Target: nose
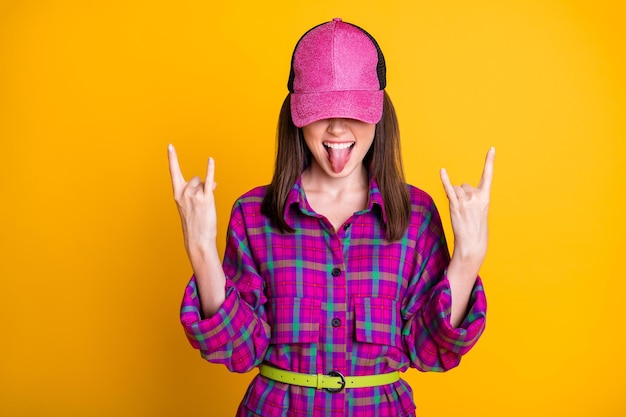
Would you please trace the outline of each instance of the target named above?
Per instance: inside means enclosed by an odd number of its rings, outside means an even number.
[[[344,118],[332,118],[328,119],[328,128],[327,128],[330,133],[337,134],[342,132],[346,130],[347,120]]]

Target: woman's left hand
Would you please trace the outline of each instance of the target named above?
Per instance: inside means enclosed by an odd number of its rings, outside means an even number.
[[[454,236],[454,252],[453,257],[457,257],[470,270],[476,269],[476,275],[486,256],[488,237],[488,212],[490,200],[490,193],[493,175],[495,152],[495,148],[491,147],[487,154],[482,175],[478,187],[475,188],[467,184],[453,186],[445,169],[441,169],[440,173],[442,182],[449,202],[451,220]]]

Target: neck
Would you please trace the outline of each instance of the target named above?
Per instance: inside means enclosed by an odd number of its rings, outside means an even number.
[[[323,192],[334,195],[366,189],[369,187],[369,180],[368,173],[363,164],[346,176],[338,177],[333,177],[326,174],[318,165],[313,162],[302,174],[302,183],[305,191]]]

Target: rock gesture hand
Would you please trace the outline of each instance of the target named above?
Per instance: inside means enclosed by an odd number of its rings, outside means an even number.
[[[463,321],[466,314],[472,289],[481,266],[486,256],[488,237],[488,213],[495,154],[495,149],[491,148],[487,154],[483,171],[478,187],[475,188],[467,184],[453,186],[445,169],[440,170],[441,179],[449,202],[451,221],[454,237],[454,251],[447,269],[447,275],[450,285],[452,300],[450,322],[453,327],[459,326]]]
[[[207,166],[206,178],[203,183],[201,177],[195,176],[187,182],[184,178],[180,168],[176,151],[173,145],[168,145],[168,151],[169,167],[175,201],[180,215],[184,234],[185,246],[190,257],[197,245],[202,245],[215,240],[217,227],[215,203],[213,192],[216,186],[214,175],[215,165],[213,159],[209,158]]]
[[[225,277],[222,270],[216,244],[217,226],[215,201],[213,192],[216,186],[214,179],[215,164],[213,159],[209,157],[205,181],[196,176],[187,181],[183,178],[175,148],[169,144],[168,151],[169,167],[174,196],[182,224],[185,246],[199,289],[200,300],[205,317],[211,316],[221,305],[224,299],[224,289]]]
[[[486,255],[488,238],[488,213],[490,198],[490,193],[493,175],[495,154],[495,149],[491,148],[487,154],[481,179],[477,188],[465,184],[453,186],[445,169],[440,172],[441,178],[449,203],[450,213],[455,245],[453,257],[458,257],[467,269],[472,270],[477,274]]]

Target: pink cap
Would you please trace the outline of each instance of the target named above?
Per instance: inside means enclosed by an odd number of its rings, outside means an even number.
[[[316,26],[303,35],[294,50],[288,87],[291,93],[291,112],[293,122],[298,128],[325,118],[351,118],[370,123],[378,123],[382,117],[383,99],[383,90],[386,85],[386,71],[384,57],[375,39],[361,28],[336,18],[329,22]]]

